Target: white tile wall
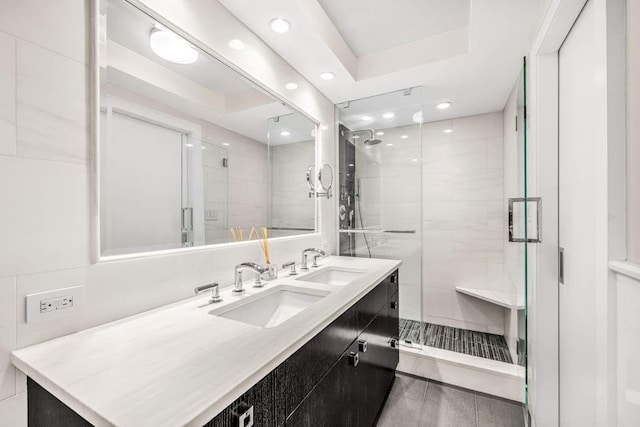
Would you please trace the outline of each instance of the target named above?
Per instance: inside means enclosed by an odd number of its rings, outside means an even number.
[[[503,119],[501,112],[424,124],[422,130],[423,163],[422,178],[423,186],[422,195],[423,251],[422,257],[423,315],[426,321],[457,327],[502,333],[504,329],[504,309],[455,292],[456,286],[503,290],[504,284],[502,269],[504,260],[503,145]],[[447,129],[453,129],[452,133],[443,133]]]
[[[16,42],[15,38],[5,33],[0,32],[0,58],[3,58],[3,64],[0,68],[0,154],[13,155],[15,154],[16,137],[15,133],[16,109],[15,95],[16,89],[16,81],[15,77],[16,67],[16,50],[15,46]]]
[[[4,399],[13,395],[16,391],[16,382],[15,369],[9,364],[10,352],[16,348],[16,330],[15,326],[16,322],[16,285],[14,277],[0,278],[0,400]]]
[[[17,152],[19,156],[26,157],[86,164],[88,151],[87,124],[88,115],[86,110],[87,90],[87,67],[82,63],[69,59],[37,45],[18,39],[17,46],[17,115],[18,132]]]

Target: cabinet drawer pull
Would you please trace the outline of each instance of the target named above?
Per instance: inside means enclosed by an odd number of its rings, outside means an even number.
[[[355,352],[351,352],[349,356],[348,355],[349,363],[350,365],[356,367],[358,366],[359,362],[359,354]]]
[[[396,301],[391,301],[390,304],[390,308],[395,310],[396,309],[398,308],[398,302]]]
[[[368,345],[367,341],[365,340],[359,340],[359,352],[365,353],[367,351]]]
[[[392,275],[390,278],[390,282],[394,284],[398,283],[397,282],[397,277],[396,275]]]
[[[390,347],[394,349],[398,348],[398,340],[394,338],[392,338],[389,343]]]

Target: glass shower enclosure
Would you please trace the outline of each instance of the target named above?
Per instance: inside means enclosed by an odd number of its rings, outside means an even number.
[[[422,254],[422,207],[421,203],[422,161],[421,127],[422,123],[421,88],[414,88],[364,99],[346,102],[336,106],[339,123],[338,135],[339,147],[339,255],[402,260],[400,271],[400,308],[401,328],[411,328],[411,334],[404,334],[403,345],[420,348],[421,344],[422,326],[421,258]]]

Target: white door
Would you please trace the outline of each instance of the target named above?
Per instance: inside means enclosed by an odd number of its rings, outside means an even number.
[[[594,41],[594,1],[588,1],[559,51],[559,244],[564,250],[564,283],[559,285],[559,352],[560,426],[596,426],[596,282],[594,268],[596,261],[595,235],[596,213],[594,208],[595,166],[599,160],[596,155],[597,140],[595,129],[598,118],[595,97],[597,85],[596,60]]]

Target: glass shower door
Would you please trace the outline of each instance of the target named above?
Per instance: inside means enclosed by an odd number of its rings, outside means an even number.
[[[339,129],[339,184],[340,255],[401,260],[399,289],[401,334],[404,346],[421,347],[422,325],[421,258],[422,254],[421,211],[422,156],[421,133],[422,114],[419,89],[412,89],[344,103],[337,106],[340,124]]]

